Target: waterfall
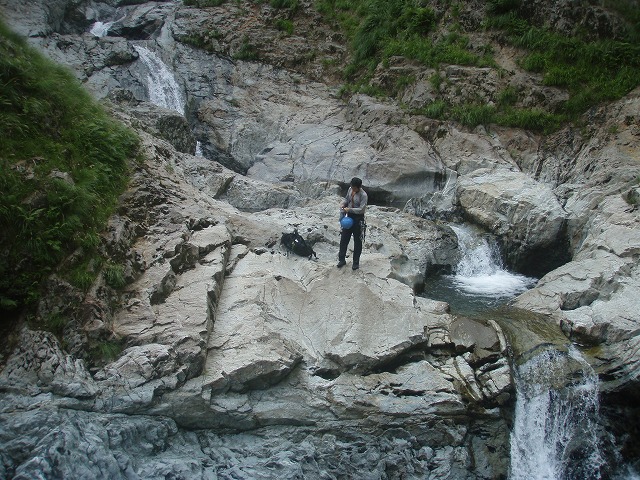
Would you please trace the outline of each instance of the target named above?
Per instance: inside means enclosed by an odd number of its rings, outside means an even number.
[[[601,478],[601,470],[605,463],[600,449],[597,423],[599,408],[597,376],[575,348],[571,347],[567,353],[551,348],[531,358],[517,367],[515,375],[517,396],[514,425],[511,436],[511,463],[510,480],[560,480],[569,479],[596,480]]]
[[[89,31],[93,35],[97,37],[102,37],[106,36],[110,28],[114,24],[123,20],[127,17],[124,15],[119,18],[119,19],[107,22],[97,21],[93,23]]]
[[[90,31],[91,34],[97,37],[103,37],[107,35],[109,29],[114,23],[113,21],[109,22],[103,22],[97,21],[91,26]]]
[[[523,292],[535,284],[536,279],[510,272],[504,268],[497,246],[485,236],[479,235],[469,227],[463,226],[451,226],[458,238],[458,244],[461,254],[461,259],[455,270],[452,283],[460,290],[470,295],[481,295],[497,297],[511,297]]]
[[[184,115],[185,105],[184,95],[174,76],[165,63],[159,58],[157,54],[142,46],[136,45],[134,47],[138,53],[140,59],[148,70],[147,80],[146,84],[148,89],[150,102],[156,105],[179,112]]]
[[[527,290],[536,284],[537,279],[521,275],[509,271],[504,267],[496,242],[490,237],[467,225],[451,225],[458,239],[458,247],[460,254],[460,260],[453,274],[428,277],[425,282],[424,296],[449,303],[452,313],[474,316],[503,305],[515,296]]]

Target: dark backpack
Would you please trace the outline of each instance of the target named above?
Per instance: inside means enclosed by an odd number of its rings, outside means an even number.
[[[304,257],[308,257],[310,260],[314,255],[317,259],[317,255],[312,248],[299,233],[296,228],[292,233],[283,233],[281,239],[281,245],[284,245],[287,250]]]

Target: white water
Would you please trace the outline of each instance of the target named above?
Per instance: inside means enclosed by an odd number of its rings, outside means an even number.
[[[107,35],[109,29],[114,23],[113,21],[104,23],[104,22],[97,21],[91,26],[90,33],[97,37],[103,37]]]
[[[134,47],[138,53],[140,59],[146,67],[148,72],[146,84],[148,89],[150,102],[156,105],[179,112],[180,114],[184,114],[185,106],[184,94],[182,90],[179,86],[174,76],[165,63],[160,59],[156,53],[142,46],[136,45]]]
[[[91,27],[89,31],[91,34],[97,37],[102,37],[106,36],[109,30],[113,24],[122,20],[127,17],[125,15],[118,19],[113,21],[106,22],[96,21]]]
[[[517,397],[514,424],[511,436],[511,463],[510,480],[563,480],[567,479],[596,480],[602,478],[600,472],[604,462],[600,451],[597,430],[597,420],[599,411],[598,388],[598,378],[589,365],[574,348],[568,354],[550,349],[532,358],[517,368],[516,375]]]
[[[455,275],[451,276],[454,287],[467,294],[495,297],[512,297],[529,289],[536,283],[536,279],[510,272],[504,268],[502,261],[495,245],[490,244],[487,238],[476,233],[469,227],[464,226],[451,226],[458,238],[458,242],[462,257],[455,271]]]

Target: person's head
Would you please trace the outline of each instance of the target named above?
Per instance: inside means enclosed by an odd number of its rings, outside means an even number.
[[[360,190],[362,185],[362,181],[361,179],[357,177],[353,177],[351,180],[350,184],[353,190],[359,191]]]

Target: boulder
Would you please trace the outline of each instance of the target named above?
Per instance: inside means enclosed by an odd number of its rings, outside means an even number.
[[[458,181],[458,200],[467,218],[477,224],[496,234],[504,244],[508,264],[519,271],[534,276],[538,276],[559,266],[567,260],[565,233],[567,214],[558,201],[549,187],[535,181],[519,171],[500,169],[495,170],[479,169],[470,174],[460,177]]]

